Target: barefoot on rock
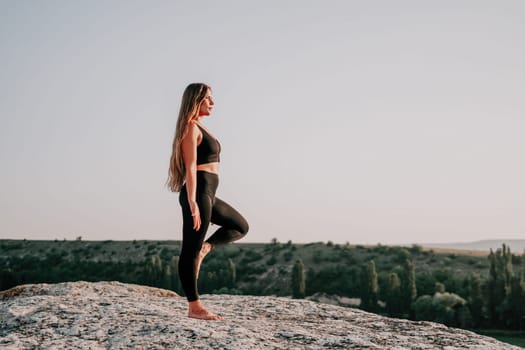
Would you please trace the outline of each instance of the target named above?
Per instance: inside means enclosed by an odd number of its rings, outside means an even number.
[[[198,279],[201,264],[205,256],[212,250],[212,246],[210,243],[204,242],[198,256],[197,261],[196,272],[196,276]]]
[[[206,309],[198,299],[197,301],[191,302],[190,301],[189,306],[188,317],[193,318],[205,320],[224,320],[221,316],[214,314]]]
[[[209,311],[205,309],[200,309],[202,310],[190,310],[188,313],[188,317],[193,318],[205,320],[223,320],[223,318],[219,315],[214,314]]]

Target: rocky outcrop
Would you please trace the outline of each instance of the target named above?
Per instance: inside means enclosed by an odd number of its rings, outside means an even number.
[[[445,349],[520,349],[491,338],[430,322],[414,322],[406,320],[388,318],[358,310],[304,300],[298,300],[276,297],[266,297],[219,295],[205,295],[201,297],[209,308],[223,316],[225,321],[204,321],[186,318],[186,301],[172,292],[156,288],[112,282],[73,282],[69,283],[25,285],[0,293],[0,348],[5,349],[234,349]]]
[[[360,298],[353,298],[343,297],[336,295],[319,292],[312,295],[306,297],[305,299],[317,302],[346,307],[354,307],[356,308],[360,306]]]

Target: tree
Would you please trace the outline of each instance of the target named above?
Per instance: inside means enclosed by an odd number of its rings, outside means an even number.
[[[170,265],[166,265],[164,268],[162,281],[161,286],[162,288],[167,289],[172,289],[172,272],[171,267]]]
[[[444,293],[446,289],[446,288],[444,284],[440,282],[436,282],[435,285],[435,292],[438,293]]]
[[[412,303],[416,300],[417,294],[415,271],[414,266],[410,255],[408,258],[406,258],[403,264],[403,277],[401,291],[402,295],[400,301],[404,312],[410,315],[412,314],[412,309],[411,311]]]
[[[171,289],[178,293],[180,293],[181,288],[180,287],[180,278],[178,272],[179,256],[173,256],[171,259],[170,263],[171,281]]]
[[[503,304],[510,291],[510,280],[513,276],[512,269],[512,264],[508,264],[509,258],[511,262],[511,258],[510,249],[503,245],[502,249],[498,248],[495,253],[491,249],[488,257],[490,262],[489,277],[486,286],[486,294],[488,317],[492,326],[502,326],[504,320],[501,314],[504,308]]]
[[[418,298],[414,303],[415,320],[425,320],[443,323],[449,326],[457,326],[468,327],[471,323],[470,313],[466,305],[466,301],[456,294],[446,292],[442,293],[436,292],[434,296],[424,295]]]
[[[15,274],[11,269],[7,269],[3,268],[5,269],[0,270],[0,291],[2,290],[6,290],[15,286],[19,284],[20,283],[19,278],[20,275]]]
[[[470,312],[472,317],[473,327],[478,328],[482,325],[483,319],[483,296],[482,292],[481,279],[479,273],[472,273],[469,279],[469,289],[468,304]]]
[[[373,312],[377,311],[378,291],[378,279],[374,261],[370,260],[367,264],[363,266],[362,272],[361,285],[361,303],[360,307],[365,310]]]
[[[301,259],[297,259],[293,267],[292,272],[292,298],[305,298],[305,282],[304,265]]]
[[[433,300],[432,296],[428,295],[422,295],[415,301],[413,306],[415,315],[415,319],[418,320],[433,321],[435,318],[435,310],[433,304]]]
[[[236,268],[235,264],[231,258],[229,258],[228,261],[228,268],[229,266],[228,273],[228,286],[232,288],[235,286],[236,280]]]
[[[497,300],[496,285],[498,280],[498,276],[496,268],[496,255],[491,248],[488,256],[489,262],[489,277],[486,286],[486,290],[487,310],[488,316],[490,323],[494,323],[497,318],[496,314]]]
[[[502,257],[503,255],[504,273],[505,289],[507,296],[510,292],[510,289],[511,281],[513,277],[512,255],[509,247],[504,244],[503,245],[503,250]]]
[[[386,309],[387,313],[391,316],[399,316],[402,310],[401,310],[399,301],[401,296],[401,284],[397,273],[392,272],[389,277],[389,281],[387,286],[386,297]]]
[[[521,282],[525,283],[525,249],[523,253],[521,256],[521,263],[520,276]]]
[[[146,279],[149,285],[159,287],[163,281],[164,273],[161,260],[159,256],[152,256],[146,268]]]
[[[503,318],[506,322],[505,326],[512,329],[521,329],[522,325],[523,319],[525,319],[525,283],[521,281],[521,279],[514,275],[511,280],[510,289],[508,294],[502,307]]]
[[[452,293],[444,292],[446,293],[437,293],[434,295],[433,302],[436,308],[436,318],[433,320],[437,322],[443,323],[449,326],[463,326],[459,319],[460,312],[458,311],[462,308],[466,306],[466,301],[462,298],[456,294]]]

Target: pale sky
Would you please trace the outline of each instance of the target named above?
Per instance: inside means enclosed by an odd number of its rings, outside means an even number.
[[[525,238],[525,1],[390,1],[90,1],[0,1],[0,238],[55,239],[181,239],[181,218],[178,195],[164,188],[181,94],[188,83],[202,81],[212,85],[216,106],[206,125],[222,144],[219,197],[233,205],[250,221],[250,231],[243,242],[291,241],[298,242],[328,241],[367,244],[395,244]]]

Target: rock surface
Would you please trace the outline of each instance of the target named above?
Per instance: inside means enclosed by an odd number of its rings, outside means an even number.
[[[68,283],[25,285],[0,293],[0,349],[242,349],[467,349],[520,349],[492,338],[430,322],[415,322],[384,317],[359,310],[301,300],[273,297],[217,295],[203,295],[202,300],[210,309],[224,316],[225,321],[204,321],[186,318],[187,305],[186,300],[167,290],[115,282],[72,282]]]

